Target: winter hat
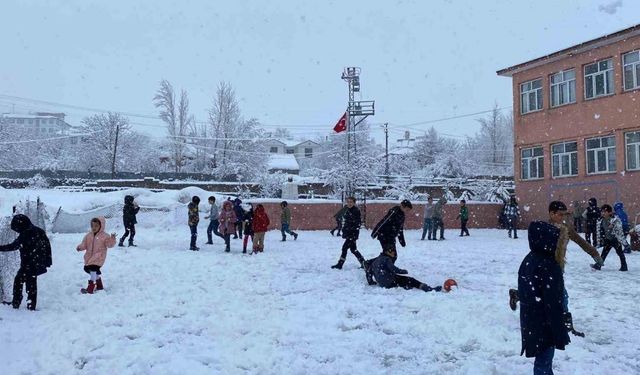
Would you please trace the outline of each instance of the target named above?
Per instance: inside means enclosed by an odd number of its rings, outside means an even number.
[[[589,202],[588,200],[590,206],[598,207],[597,206],[597,199],[594,197],[593,197],[589,199]]]
[[[21,233],[28,229],[32,226],[32,222],[30,220],[27,216],[22,214],[19,214],[14,216],[11,222],[10,226],[12,230],[18,233]]]
[[[401,202],[401,206],[406,207],[410,209],[412,209],[413,208],[411,202],[408,200],[406,199]]]
[[[528,232],[528,238],[530,250],[537,253],[543,253],[549,255],[554,255],[556,250],[560,233],[560,229],[554,225],[543,221],[534,221],[529,225]]]
[[[192,198],[192,202],[196,204],[199,204],[200,202],[200,198],[197,196],[193,196]]]

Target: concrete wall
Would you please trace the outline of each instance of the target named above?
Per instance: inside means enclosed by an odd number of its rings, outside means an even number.
[[[291,230],[329,230],[336,226],[333,216],[342,206],[338,203],[310,203],[288,202],[292,215]],[[471,230],[475,228],[498,228],[498,217],[502,208],[502,204],[490,203],[481,203],[475,204],[467,204],[469,211],[469,218],[468,226]],[[366,228],[371,229],[386,213],[392,207],[397,204],[391,203],[369,203],[365,206],[360,206],[364,218]],[[412,212],[406,217],[405,229],[415,229],[422,228],[423,218],[423,204],[414,204]],[[458,202],[445,205],[445,228],[460,228],[459,222],[456,218],[459,210]],[[279,229],[281,208],[278,203],[262,203],[270,219],[272,229]]]

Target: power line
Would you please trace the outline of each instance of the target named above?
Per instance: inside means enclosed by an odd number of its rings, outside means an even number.
[[[25,143],[43,142],[48,141],[65,139],[74,138],[93,135],[93,134],[100,133],[107,131],[108,130],[102,130],[86,133],[76,134],[65,136],[54,137],[48,138],[41,138],[25,140],[18,141],[0,142],[0,145],[27,144]]]

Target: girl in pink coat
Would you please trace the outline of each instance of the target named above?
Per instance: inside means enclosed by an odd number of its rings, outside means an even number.
[[[101,277],[101,272],[100,268],[104,265],[107,254],[107,248],[111,248],[115,246],[116,242],[116,233],[109,235],[105,232],[106,226],[106,221],[104,217],[100,217],[91,219],[91,231],[85,235],[84,239],[77,247],[77,251],[85,251],[84,258],[84,271],[90,275],[90,279],[88,282],[88,287],[80,290],[84,294],[93,294],[95,290],[103,290],[104,288]]]
[[[235,233],[235,227],[237,219],[234,211],[232,202],[228,200],[223,203],[223,208],[219,214],[219,231],[223,236],[225,241],[226,247],[225,251],[230,253],[230,236]]]

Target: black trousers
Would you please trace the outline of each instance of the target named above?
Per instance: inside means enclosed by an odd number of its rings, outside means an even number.
[[[196,247],[197,235],[197,224],[195,225],[191,225],[189,226],[191,234],[191,236],[190,247],[192,248]]]
[[[601,256],[604,262],[610,251],[613,247],[615,249],[616,253],[620,258],[621,268],[627,268],[626,258],[621,244],[616,240],[609,240],[605,239],[603,243],[603,248]]]
[[[342,261],[346,260],[346,257],[349,250],[351,251],[351,252],[358,260],[361,264],[364,260],[364,258],[361,254],[357,249],[357,244],[355,239],[346,238],[344,243],[342,247],[341,260]]]
[[[517,219],[507,219],[507,227],[509,236],[511,236],[512,230],[513,232],[513,238],[517,238]]]
[[[87,265],[89,266],[84,266],[84,271],[88,274],[90,274],[92,272],[96,272],[97,275],[101,275],[101,267],[96,265]]]
[[[12,305],[16,307],[20,306],[23,298],[23,282],[26,286],[27,298],[27,308],[31,310],[35,310],[37,302],[37,275],[33,275],[25,272],[23,269],[19,269],[17,275],[15,276],[13,288],[13,300]]]
[[[398,275],[396,274],[394,277],[396,285],[392,286],[393,287],[401,287],[407,290],[413,289],[414,288],[419,288],[422,284],[421,282],[414,278],[408,276]]]
[[[583,221],[582,217],[576,217],[578,218],[574,218],[574,226],[575,228],[577,233],[582,233],[583,231]]]
[[[396,257],[391,259],[393,259],[394,263],[396,259],[397,261],[397,252],[395,240],[379,239],[380,244],[382,249],[381,253],[383,253],[388,250],[392,250],[396,253]]]
[[[461,219],[461,235],[469,235],[469,230],[468,232],[467,225],[468,219]]]
[[[120,241],[122,244],[129,235],[130,235],[129,239],[129,243],[133,243],[136,232],[135,228],[135,224],[131,224],[127,226],[125,226],[125,232],[123,236],[121,237]]]

